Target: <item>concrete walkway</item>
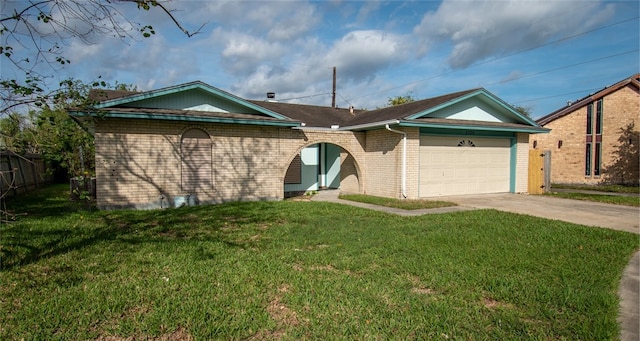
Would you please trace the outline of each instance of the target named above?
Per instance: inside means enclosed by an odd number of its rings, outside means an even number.
[[[589,226],[601,227],[640,234],[640,210],[634,207],[550,197],[520,194],[492,194],[461,196],[441,197],[436,199],[453,202],[460,206],[433,209],[415,210],[405,210],[355,202],[339,199],[339,190],[324,190],[313,196],[312,201],[326,201],[344,204],[406,216],[414,216],[433,213],[442,213],[478,209],[493,209],[564,221]],[[618,292],[620,303],[618,321],[621,327],[621,341],[640,341],[640,315],[639,311],[640,295],[640,251],[634,254],[624,271]]]

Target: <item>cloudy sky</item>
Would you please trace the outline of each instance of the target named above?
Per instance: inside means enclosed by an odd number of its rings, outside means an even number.
[[[116,8],[136,22],[153,26],[156,34],[150,38],[120,39],[97,34],[84,42],[70,38],[64,48],[70,63],[57,73],[60,78],[72,77],[90,82],[99,76],[110,83],[134,84],[141,90],[148,90],[199,80],[248,99],[264,99],[266,92],[275,92],[278,100],[285,102],[331,105],[332,67],[337,69],[337,106],[373,109],[384,106],[390,97],[410,95],[416,100],[483,86],[510,104],[531,107],[535,119],[566,105],[566,101],[578,99],[640,71],[639,1],[522,1],[508,0],[448,1],[189,1],[175,0],[166,5],[184,28],[193,31],[204,25],[198,34],[188,38],[160,11],[140,11],[132,4],[121,4]],[[9,66],[2,65],[3,75],[12,73]]]

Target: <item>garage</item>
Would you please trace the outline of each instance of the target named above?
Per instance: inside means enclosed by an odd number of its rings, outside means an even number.
[[[420,137],[420,151],[419,192],[420,197],[510,192],[511,138],[490,138],[470,136],[426,136]]]

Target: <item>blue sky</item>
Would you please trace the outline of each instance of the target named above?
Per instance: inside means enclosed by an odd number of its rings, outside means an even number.
[[[152,25],[157,34],[147,39],[119,39],[96,35],[88,44],[69,38],[65,43],[65,56],[72,62],[57,73],[60,79],[71,77],[90,82],[99,76],[110,83],[134,84],[141,90],[150,90],[195,80],[199,80],[248,99],[263,99],[267,92],[275,92],[278,100],[285,102],[331,105],[332,67],[337,67],[337,106],[373,109],[385,106],[388,98],[407,95],[421,99],[482,86],[512,105],[530,106],[535,119],[564,106],[568,101],[578,99],[640,71],[639,2],[633,1],[414,1],[187,1],[176,0],[166,5],[186,29],[193,30],[205,24],[200,33],[190,38],[184,35],[161,13],[140,11],[130,4],[117,5],[121,11],[136,22]],[[12,72],[9,66],[2,65],[3,76]]]

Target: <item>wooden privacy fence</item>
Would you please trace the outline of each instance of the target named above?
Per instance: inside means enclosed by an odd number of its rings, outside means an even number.
[[[28,155],[22,156],[9,151],[2,151],[0,154],[0,197],[7,197],[12,196],[32,190],[52,181],[52,176],[47,174],[47,169],[45,160],[40,155]]]
[[[542,194],[546,192],[550,189],[551,154],[551,151],[543,151],[535,149],[530,149],[529,154],[528,181],[528,194]]]

